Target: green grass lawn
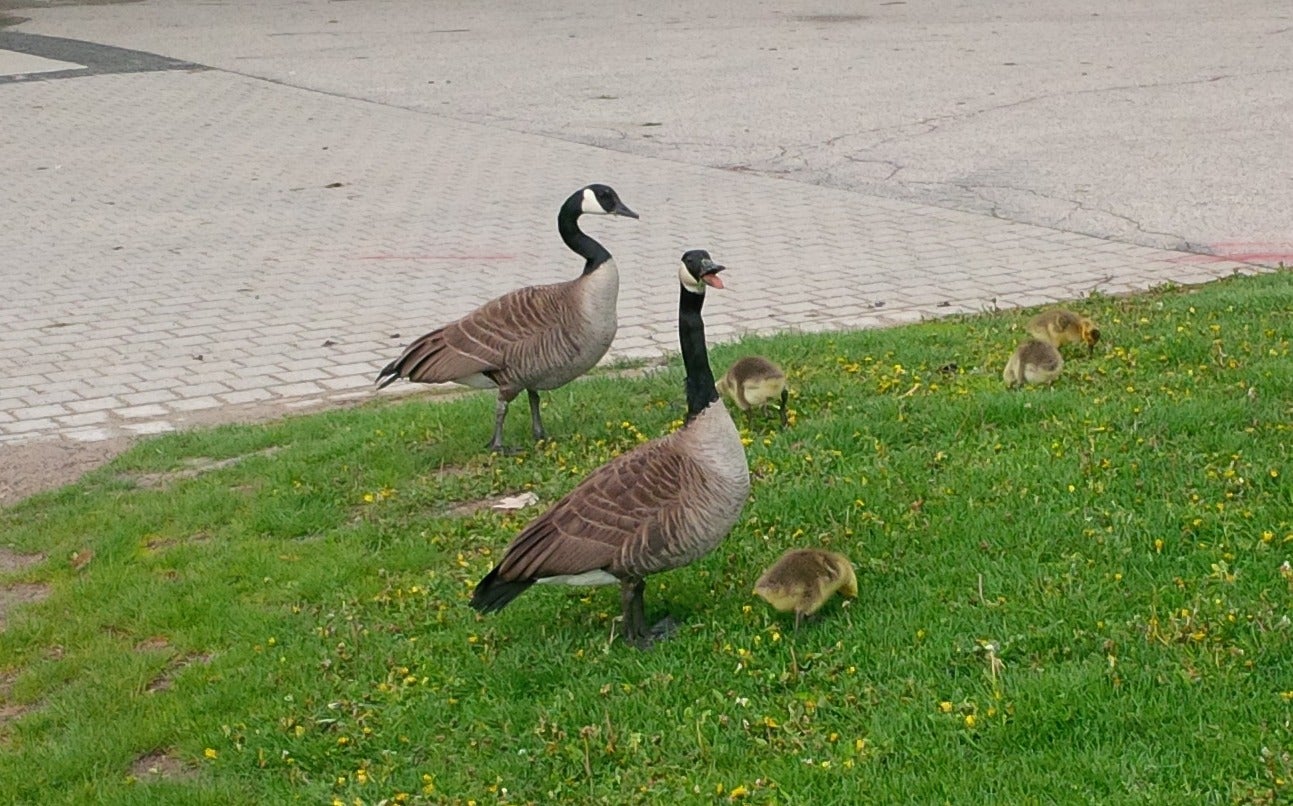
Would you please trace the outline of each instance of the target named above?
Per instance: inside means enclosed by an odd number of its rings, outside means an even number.
[[[150,439],[77,484],[0,512],[0,545],[32,562],[0,577],[7,596],[34,600],[10,610],[0,641],[0,790],[22,803],[698,803],[1283,802],[1293,797],[1293,465],[1293,273],[1286,271],[1128,298],[1093,298],[1071,306],[1097,319],[1105,338],[1093,358],[1074,348],[1055,387],[1006,391],[999,375],[1030,311],[967,317],[890,330],[753,340],[712,349],[716,372],[744,353],[761,352],[788,368],[796,423],[782,433],[771,414],[746,432],[754,492],[741,520],[721,548],[697,564],[649,580],[648,619],[670,612],[684,625],[672,640],[642,653],[613,640],[619,589],[534,588],[501,613],[480,618],[466,605],[473,587],[522,525],[609,457],[678,426],[684,407],[680,362],[638,380],[594,377],[545,396],[545,423],[555,440],[513,457],[485,454],[494,400],[487,393],[437,405],[418,400]],[[799,631],[750,592],[760,572],[790,546],[825,546],[849,554],[858,569],[859,599],[834,601]],[[471,503],[531,489],[539,506],[508,513]],[[529,428],[523,401],[508,422],[508,442],[522,445]]]

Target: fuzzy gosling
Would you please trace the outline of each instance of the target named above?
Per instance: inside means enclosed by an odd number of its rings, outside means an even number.
[[[1005,384],[1009,388],[1026,384],[1049,384],[1058,377],[1063,367],[1063,359],[1057,348],[1044,341],[1030,340],[1023,343],[1017,348],[1008,361],[1002,375]]]
[[[753,592],[781,612],[794,612],[796,630],[805,617],[813,615],[837,592],[846,597],[856,597],[858,590],[856,576],[851,562],[842,554],[819,549],[793,549],[786,552],[776,563],[766,570],[756,583]]]
[[[1082,343],[1088,346],[1088,358],[1093,354],[1095,346],[1101,337],[1100,331],[1091,319],[1065,309],[1054,309],[1034,316],[1026,325],[1027,332],[1036,340],[1045,342],[1057,348],[1069,343]]]
[[[760,356],[746,356],[732,364],[716,385],[719,392],[728,397],[752,420],[754,408],[765,408],[768,402],[778,397],[780,401],[780,422],[784,429],[788,424],[788,395],[785,372],[772,361]]]

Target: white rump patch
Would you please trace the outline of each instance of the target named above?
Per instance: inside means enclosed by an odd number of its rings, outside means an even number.
[[[575,575],[566,575],[542,578],[535,581],[540,584],[563,584],[579,586],[585,586],[618,584],[620,580],[608,572],[599,569]]]
[[[581,211],[586,214],[608,214],[597,199],[595,194],[591,188],[584,188],[581,206]]]
[[[498,385],[482,373],[476,373],[457,379],[453,382],[473,388],[482,389],[497,389]]]

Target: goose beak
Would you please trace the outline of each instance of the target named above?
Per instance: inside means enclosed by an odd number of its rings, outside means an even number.
[[[724,289],[724,282],[717,276],[719,272],[723,271],[726,267],[715,263],[711,260],[707,258],[702,261],[702,268],[701,275],[699,279],[708,286],[718,289]]]
[[[610,212],[611,215],[617,215],[639,220],[639,215],[633,211],[616,198],[615,206]]]

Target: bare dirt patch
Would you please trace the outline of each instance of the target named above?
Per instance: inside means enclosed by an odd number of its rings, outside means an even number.
[[[126,450],[133,440],[124,437],[94,442],[80,442],[72,440],[40,440],[0,449],[0,506],[10,505],[28,496],[73,482],[83,474],[104,464]]]
[[[538,498],[531,493],[523,491],[515,494],[463,502],[454,505],[445,511],[446,516],[463,518],[471,516],[485,509],[492,509],[500,511],[508,511],[526,508],[538,503]]]
[[[16,552],[4,547],[0,547],[0,573],[6,573],[21,570],[37,564],[45,560],[46,556],[42,553],[24,554]]]
[[[0,445],[0,507],[9,506],[31,495],[72,483],[85,473],[104,465],[133,445],[140,436],[121,434],[105,440],[88,442],[56,437],[38,439],[14,445]],[[233,424],[261,423],[275,419],[376,403],[395,404],[414,398],[434,402],[458,399],[473,393],[471,390],[411,385],[408,389],[396,395],[387,395],[381,400],[350,394],[334,397],[274,400],[269,402],[227,406],[205,411],[174,415],[167,420],[180,429]],[[0,0],[0,9],[6,8],[6,0]],[[184,473],[195,468],[184,468],[177,472]]]
[[[11,611],[21,605],[42,601],[49,596],[50,590],[48,586],[34,583],[19,583],[4,587],[0,587],[0,631],[6,627],[8,617]]]
[[[173,684],[173,677],[185,668],[196,663],[205,665],[211,661],[212,655],[207,653],[185,655],[172,662],[165,671],[146,686],[145,691],[149,693],[154,693],[169,690]]]
[[[210,532],[198,531],[184,538],[153,537],[145,541],[143,545],[144,550],[154,553],[166,550],[179,545],[196,545],[208,542],[211,538]]]
[[[134,648],[136,651],[145,652],[164,649],[170,646],[169,642],[164,636],[152,636],[137,643]]]
[[[138,487],[149,489],[165,487],[176,481],[194,478],[206,473],[233,466],[253,457],[271,455],[279,450],[278,445],[258,451],[218,460],[207,457],[191,457],[183,460],[184,467],[179,469],[162,473],[134,475],[130,477]]]
[[[0,704],[0,725],[19,718],[35,709],[35,706],[29,705],[19,705],[18,704]]]
[[[130,774],[139,780],[156,779],[174,779],[191,776],[194,771],[168,749],[159,749],[137,758],[130,767]]]

